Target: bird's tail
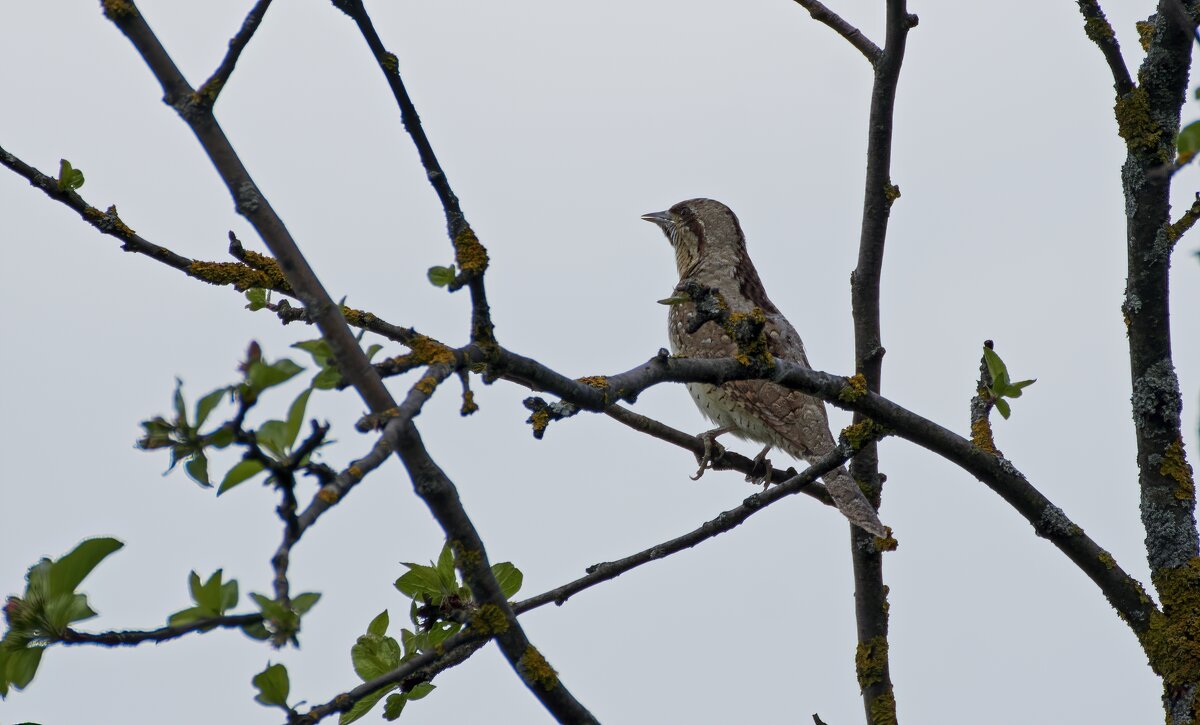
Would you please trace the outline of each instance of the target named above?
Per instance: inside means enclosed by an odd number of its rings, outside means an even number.
[[[875,510],[845,467],[840,467],[823,476],[826,487],[839,511],[853,524],[878,537],[886,537],[888,534]]]

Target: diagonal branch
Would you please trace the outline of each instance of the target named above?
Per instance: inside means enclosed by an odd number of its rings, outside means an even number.
[[[259,0],[246,16],[240,29],[229,42],[229,48],[221,63],[211,76],[198,89],[197,94],[211,109],[235,68],[238,59],[259,26],[272,0]]]
[[[1114,82],[1114,87],[1119,98],[1134,90],[1134,84],[1124,60],[1114,31],[1097,0],[1076,0],[1085,21],[1085,33],[1100,49],[1110,69]]]
[[[205,632],[215,628],[242,628],[246,626],[261,623],[263,619],[262,614],[252,614],[234,615],[198,620],[178,625],[173,625],[153,630],[140,631],[136,630],[112,631],[97,633],[81,632],[67,628],[56,642],[66,645],[92,644],[106,646],[132,646],[147,642],[158,643],[181,637],[192,632]]]
[[[210,109],[196,103],[193,91],[132,0],[104,0],[104,12],[129,39],[163,88],[165,102],[172,106],[193,131],[235,200],[237,211],[248,220],[275,257],[288,282],[329,345],[343,377],[350,382],[375,415],[396,408],[396,403],[351,333],[340,310],[314,272],[280,218],[255,184]],[[429,456],[410,417],[401,419],[397,451],[411,478],[416,492],[427,504],[449,540],[455,542],[456,563],[474,597],[489,613],[487,629],[529,690],[557,718],[574,722],[591,722],[595,719],[570,693],[541,654],[530,644],[491,571],[484,545],[462,505],[454,485]]]
[[[812,18],[828,26],[844,38],[862,53],[872,65],[876,64],[884,52],[868,38],[857,28],[849,23],[818,0],[794,0],[800,5],[809,11]]]

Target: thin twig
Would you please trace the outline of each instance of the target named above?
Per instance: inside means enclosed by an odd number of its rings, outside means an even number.
[[[240,29],[229,42],[229,48],[221,63],[211,76],[198,89],[197,94],[209,107],[213,106],[234,70],[240,56],[260,24],[272,0],[259,0],[244,19]]]
[[[226,616],[193,621],[186,624],[173,625],[153,630],[144,630],[109,631],[98,633],[87,633],[67,628],[56,642],[66,645],[77,645],[90,644],[106,646],[132,646],[147,642],[157,643],[181,637],[194,632],[206,632],[215,629],[242,628],[246,626],[261,623],[263,619],[262,614],[243,614]]]
[[[869,39],[857,28],[845,20],[818,0],[794,0],[800,5],[809,11],[812,18],[828,26],[840,35],[861,52],[872,65],[876,64],[882,54],[882,50]]]
[[[1110,69],[1114,82],[1114,86],[1118,97],[1123,96],[1134,89],[1134,84],[1119,47],[1119,43],[1114,32],[1097,0],[1076,0],[1085,21],[1085,30],[1087,37],[1099,47]]]

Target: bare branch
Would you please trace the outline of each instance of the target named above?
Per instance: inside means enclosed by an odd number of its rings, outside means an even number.
[[[136,630],[112,631],[97,633],[89,633],[68,629],[63,632],[58,642],[65,645],[77,645],[90,644],[106,646],[132,646],[147,642],[158,643],[181,637],[194,632],[206,632],[215,629],[241,628],[250,625],[261,623],[263,619],[262,614],[244,614],[198,620],[184,624],[143,631]]]
[[[197,93],[209,107],[213,106],[232,73],[240,56],[260,24],[272,0],[259,0],[244,19],[240,29],[230,41],[227,53],[218,67],[209,79],[202,84]]]
[[[1123,96],[1134,89],[1134,84],[1120,51],[1119,43],[1114,32],[1097,0],[1076,0],[1085,21],[1085,33],[1100,49],[1111,72],[1118,97]]]
[[[869,39],[857,28],[849,23],[818,0],[794,0],[800,5],[809,11],[812,18],[828,26],[844,38],[862,53],[872,65],[876,65],[883,51]]]

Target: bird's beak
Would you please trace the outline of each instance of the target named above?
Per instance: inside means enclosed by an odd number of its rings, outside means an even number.
[[[639,218],[653,223],[660,227],[663,231],[668,231],[674,224],[669,211],[663,211],[644,214]]]

